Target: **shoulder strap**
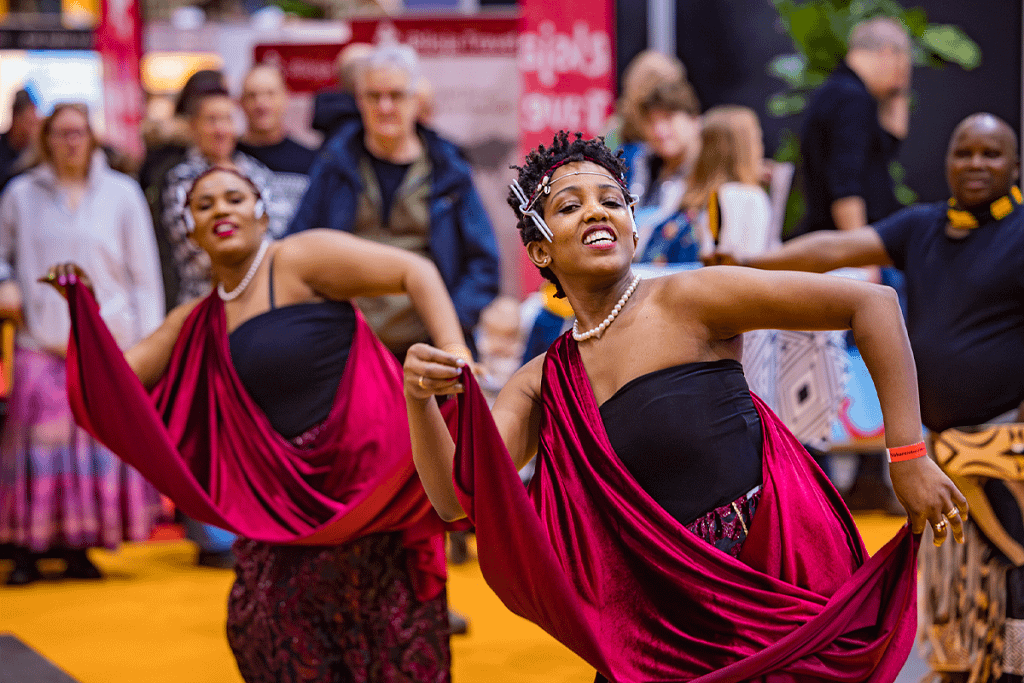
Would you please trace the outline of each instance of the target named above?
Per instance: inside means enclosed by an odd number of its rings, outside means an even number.
[[[272,253],[268,267],[268,283],[269,305],[271,310],[276,308],[275,302],[274,285],[274,256]]]

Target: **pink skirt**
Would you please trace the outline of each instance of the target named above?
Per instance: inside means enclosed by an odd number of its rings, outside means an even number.
[[[14,384],[8,405],[8,415],[0,443],[0,542],[12,543],[39,552],[57,546],[76,548],[97,547],[116,548],[122,540],[146,541],[161,510],[158,492],[136,471],[124,464],[112,453],[75,424],[66,395],[64,360],[49,354],[17,348],[15,354]]]

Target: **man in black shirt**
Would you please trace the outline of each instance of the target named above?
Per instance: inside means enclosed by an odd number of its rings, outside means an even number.
[[[308,185],[308,174],[316,153],[287,136],[285,121],[288,98],[286,86],[281,72],[274,66],[262,64],[252,68],[244,80],[240,103],[247,121],[247,130],[237,144],[237,150],[260,161],[273,172],[269,201],[288,207],[287,218],[290,219]]]
[[[855,229],[881,219],[899,209],[888,166],[896,157],[900,142],[906,135],[909,121],[910,41],[903,27],[891,18],[876,18],[858,24],[851,33],[848,53],[827,82],[814,93],[806,111],[801,136],[801,146],[806,193],[806,214],[799,233],[825,229]]]
[[[742,260],[744,265],[762,268],[823,272],[846,266],[895,265],[907,278],[907,328],[916,363],[923,422],[933,432],[994,422],[1024,422],[1024,207],[1018,186],[1020,167],[1016,135],[1007,123],[991,114],[970,115],[955,128],[946,157],[947,178],[953,200],[912,206],[872,225],[841,232],[819,232],[794,239],[776,251]],[[1012,567],[996,548],[973,556],[977,573],[966,580],[976,586],[949,600],[942,622],[967,622],[970,614],[981,623],[964,623],[962,630],[1003,628],[1003,651],[990,653],[969,638],[955,645],[968,651],[946,652],[947,661],[984,661],[1020,683],[1024,662],[1010,654],[1024,651],[1024,567]],[[1018,543],[1024,542],[1024,520],[1019,502],[1021,483],[989,478],[983,482],[986,499],[1004,530]],[[999,577],[1006,573],[1005,592],[976,601],[988,576]],[[985,607],[985,599],[1006,605],[1006,617]],[[736,259],[718,253],[715,263],[737,263]],[[929,586],[925,617],[937,590]],[[936,636],[931,642],[937,648],[952,646]],[[960,574],[940,577],[947,588]]]
[[[11,125],[8,131],[0,135],[0,191],[2,191],[7,182],[13,174],[15,163],[26,149],[32,144],[37,133],[39,120],[35,104],[27,90],[22,89],[16,92],[13,100]]]

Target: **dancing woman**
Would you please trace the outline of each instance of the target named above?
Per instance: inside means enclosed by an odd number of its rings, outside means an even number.
[[[963,496],[924,454],[913,363],[896,297],[886,288],[836,278],[713,267],[640,282],[630,270],[636,242],[619,160],[600,141],[562,135],[529,155],[510,199],[531,260],[564,292],[578,317],[574,328],[513,376],[489,414],[474,381],[445,354],[426,345],[413,346],[405,362],[405,391],[416,466],[434,507],[447,520],[467,515],[476,523],[481,569],[510,609],[538,623],[616,683],[691,680],[894,680],[914,639],[915,535],[931,522],[938,540],[962,536]],[[883,409],[893,485],[911,520],[907,527],[870,560],[843,501],[804,450],[747,387],[740,365],[739,334],[757,328],[852,330],[873,374]],[[451,439],[432,396],[460,392],[458,445]],[[538,464],[528,492],[515,486],[516,470],[536,455]]]
[[[68,359],[69,393],[78,421],[139,470],[190,516],[238,533],[236,581],[228,603],[228,638],[245,681],[448,681],[450,677],[442,528],[414,474],[402,404],[400,368],[349,302],[352,297],[407,292],[436,343],[468,358],[458,319],[437,270],[424,258],[335,231],[310,231],[275,242],[268,241],[266,212],[253,182],[232,169],[214,168],[197,178],[186,199],[192,238],[210,257],[216,290],[209,297],[172,310],[162,328],[121,356],[97,316],[84,274],[72,263],[53,267],[46,279],[68,295],[73,323]]]

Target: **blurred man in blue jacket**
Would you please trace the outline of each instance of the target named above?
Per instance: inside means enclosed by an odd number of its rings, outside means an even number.
[[[324,145],[310,171],[310,185],[290,225],[289,232],[322,227],[348,231],[365,238],[403,248],[432,259],[442,275],[467,334],[477,323],[481,310],[497,295],[499,288],[499,254],[491,223],[472,181],[470,167],[455,145],[417,124],[418,106],[416,92],[419,70],[417,55],[408,45],[386,45],[375,49],[361,62],[356,79],[356,102],[362,119],[344,123]],[[359,301],[360,308],[381,340],[401,359],[412,344],[429,339],[426,330],[404,294]]]

